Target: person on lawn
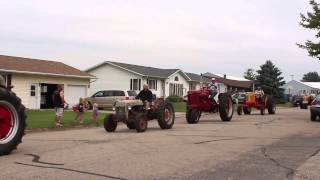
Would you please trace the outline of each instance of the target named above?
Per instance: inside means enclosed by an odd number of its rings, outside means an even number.
[[[64,110],[64,106],[67,104],[64,98],[64,92],[62,84],[61,86],[60,84],[55,92],[54,91],[53,98],[53,102],[55,114],[55,116],[54,120],[57,127],[62,127],[63,125],[61,123],[61,119],[63,115]]]
[[[146,84],[143,85],[143,90],[141,91],[140,92],[136,97],[136,99],[140,99],[144,104],[147,110],[151,109],[150,108],[150,104],[152,103],[153,95],[151,91],[149,90],[149,86]]]
[[[92,119],[96,124],[96,126],[99,126],[97,119],[98,119],[99,113],[98,104],[96,103],[93,104],[92,113]]]
[[[77,112],[76,110],[77,114],[75,119],[77,122],[78,120],[80,124],[84,124],[83,123],[85,108],[85,102],[84,98],[80,98],[79,101],[78,105],[77,106]]]

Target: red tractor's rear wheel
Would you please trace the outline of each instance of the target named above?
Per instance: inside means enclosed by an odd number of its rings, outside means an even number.
[[[25,121],[26,118],[25,113],[25,109],[23,105],[21,104],[21,100],[13,93],[4,88],[0,88],[0,155],[6,155],[8,154],[17,147],[19,143],[21,143],[24,134],[26,124]]]
[[[220,116],[223,122],[224,121],[231,121],[233,114],[234,110],[233,109],[233,102],[231,97],[227,94],[220,94],[219,99],[219,110]]]

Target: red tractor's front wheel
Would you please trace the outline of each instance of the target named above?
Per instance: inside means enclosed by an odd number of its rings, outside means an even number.
[[[0,88],[0,155],[6,155],[8,154],[17,147],[19,143],[21,143],[25,128],[26,125],[25,120],[26,119],[24,106],[21,103],[21,99],[17,98],[15,94],[3,88]]]
[[[231,97],[227,94],[220,94],[219,99],[219,110],[220,116],[223,122],[224,121],[231,121],[231,118],[232,120],[234,110],[233,109],[233,102]]]

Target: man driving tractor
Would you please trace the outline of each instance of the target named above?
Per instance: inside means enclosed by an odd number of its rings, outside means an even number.
[[[136,97],[136,99],[140,99],[144,104],[147,110],[151,109],[150,108],[150,105],[152,101],[153,97],[153,95],[151,91],[149,90],[149,86],[146,84],[143,85],[143,90],[141,90],[139,94]]]
[[[257,90],[255,90],[255,94],[256,98],[260,99],[258,100],[262,100],[262,99],[264,95],[264,91],[263,91],[261,86],[257,87]]]
[[[214,101],[215,96],[218,94],[218,90],[216,85],[216,81],[215,78],[212,78],[211,82],[209,86],[209,88],[211,91],[210,98]]]

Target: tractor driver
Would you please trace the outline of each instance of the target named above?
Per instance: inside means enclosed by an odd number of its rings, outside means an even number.
[[[136,99],[140,99],[144,104],[147,110],[151,109],[150,108],[150,105],[152,101],[153,97],[153,95],[151,91],[149,90],[149,86],[146,84],[143,85],[143,90],[141,91],[140,92],[136,97]]]
[[[213,101],[215,97],[218,93],[218,90],[216,85],[216,81],[215,78],[212,78],[211,82],[209,86],[210,91],[211,89],[210,97]]]
[[[264,95],[264,92],[260,86],[259,86],[255,92],[255,96],[259,99],[262,99]]]

